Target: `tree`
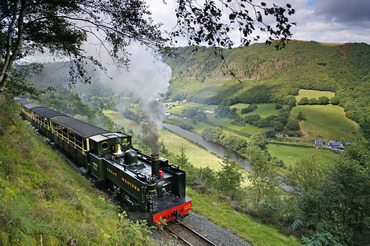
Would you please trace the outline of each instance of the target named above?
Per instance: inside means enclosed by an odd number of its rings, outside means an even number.
[[[290,29],[295,23],[289,22],[288,17],[296,12],[290,5],[280,6],[273,4],[269,6],[263,2],[256,4],[249,0],[206,1],[202,4],[197,1],[189,0],[176,0],[177,6],[176,10],[177,24],[172,31],[161,31],[160,24],[154,24],[145,0],[109,0],[105,1],[87,0],[2,0],[0,7],[0,38],[1,42],[0,65],[0,94],[4,91],[7,86],[14,62],[19,59],[37,51],[44,52],[48,51],[59,57],[67,57],[70,62],[70,81],[74,83],[79,80],[87,82],[91,79],[83,67],[88,61],[102,69],[103,65],[83,49],[83,44],[93,36],[97,42],[99,47],[106,51],[117,64],[129,64],[127,48],[133,41],[162,52],[180,36],[185,36],[191,45],[205,44],[215,47],[231,48],[234,44],[229,35],[237,29],[240,33],[240,45],[245,46],[260,39],[259,35],[252,36],[254,29],[267,33],[266,43],[270,43],[274,40],[280,40],[276,44],[278,48],[283,47],[288,39],[292,36]],[[265,21],[273,16],[273,21],[269,23]]]
[[[216,128],[207,128],[202,131],[202,136],[206,141],[214,143],[220,143],[220,138],[223,133],[223,132],[222,128],[218,127]]]
[[[183,168],[189,164],[187,155],[186,154],[186,149],[182,144],[180,148],[180,152],[177,156],[176,154],[176,161],[179,166]]]
[[[100,41],[102,46],[116,61],[124,64],[128,62],[126,47],[132,41],[138,42],[150,47],[161,47],[165,41],[158,29],[159,25],[153,24],[152,20],[147,17],[149,13],[143,1],[133,0],[88,1],[74,0],[57,1],[53,0],[18,0],[14,1],[6,0],[2,2],[0,15],[1,21],[1,54],[0,93],[6,88],[13,63],[18,59],[37,51],[43,52],[48,51],[58,56],[68,57],[71,61],[70,72],[71,82],[76,82],[78,78],[88,82],[90,79],[83,66],[89,61],[98,67],[103,68],[102,64],[90,55],[86,54],[82,48],[88,37],[93,36]]]
[[[298,131],[300,130],[300,126],[297,120],[289,119],[286,125],[286,128],[291,131]]]
[[[281,102],[277,102],[275,106],[276,111],[277,110],[282,109],[283,105]]]
[[[250,141],[248,145],[248,147],[252,147],[255,146],[261,148],[259,149],[264,149],[267,143],[266,139],[264,138],[262,134],[253,134],[250,139]]]
[[[318,98],[317,103],[321,105],[327,105],[329,102],[329,98],[325,96],[322,96]]]
[[[336,97],[332,97],[330,100],[330,103],[333,105],[338,105],[340,101],[340,98],[335,96]]]
[[[307,97],[302,97],[300,101],[299,100],[298,105],[307,105],[309,102]]]
[[[273,128],[275,132],[279,132],[283,131],[284,127],[282,123],[278,121],[275,121],[272,127],[273,127]]]
[[[276,173],[276,164],[274,160],[270,160],[267,154],[262,150],[260,148],[251,146],[247,150],[247,157],[251,165],[251,170],[253,171],[248,174],[248,178],[252,185],[251,189],[254,197],[255,205],[257,208],[261,204],[262,200],[270,193],[275,191],[276,185],[278,181]]]
[[[159,144],[160,144],[160,153],[164,155],[167,155],[169,152],[164,143],[163,139],[162,139]]]
[[[314,105],[318,104],[318,100],[315,98],[312,98],[308,99],[308,104],[313,105]]]
[[[257,110],[257,105],[255,104],[250,104],[248,107],[241,109],[241,114],[246,114],[255,110],[256,108]]]
[[[232,199],[234,198],[234,195],[236,191],[240,186],[243,176],[241,170],[242,170],[240,165],[236,162],[232,161],[230,161],[228,156],[226,156],[221,163],[222,167],[217,173],[219,188],[222,191],[226,193],[231,195]]]
[[[334,162],[334,166],[328,171],[326,180],[312,189],[308,190],[302,194],[299,202],[299,206],[301,213],[301,219],[306,227],[316,232],[309,241],[315,240],[318,245],[324,245],[323,241],[336,240],[330,245],[368,245],[370,241],[369,229],[370,207],[369,193],[370,189],[370,174],[369,170],[370,160],[370,151],[368,146],[361,145],[359,146],[352,146]]]
[[[291,171],[288,175],[288,178],[292,186],[299,192],[311,190],[320,185],[325,181],[326,173],[327,170],[323,167],[322,163],[316,154],[310,154],[302,157],[294,166]]]
[[[303,111],[299,111],[298,116],[297,114],[297,119],[301,121],[304,120],[306,120],[306,116],[301,112]]]
[[[291,108],[295,106],[296,106],[296,104],[297,102],[295,97],[291,95],[287,96],[283,98],[284,104],[286,104]]]

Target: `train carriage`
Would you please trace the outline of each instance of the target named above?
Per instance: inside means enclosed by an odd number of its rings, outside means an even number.
[[[41,134],[51,139],[52,137],[52,131],[50,119],[57,117],[66,116],[66,115],[56,111],[43,107],[38,107],[33,109],[33,124],[35,124],[39,130]]]
[[[51,119],[52,137],[52,141],[59,145],[62,148],[81,166],[88,170],[90,146],[89,137],[100,134],[105,133],[109,133],[109,131],[99,128],[79,120],[73,118],[71,117],[65,116],[63,117],[57,117]]]

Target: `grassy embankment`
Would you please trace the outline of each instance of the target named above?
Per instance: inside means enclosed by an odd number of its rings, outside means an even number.
[[[124,219],[119,221],[115,204],[105,198],[104,194],[92,186],[88,180],[79,174],[70,166],[34,132],[28,124],[17,116],[19,109],[13,105],[9,106],[10,102],[0,96],[0,217],[0,245],[66,245],[69,240],[73,239],[77,240],[78,245],[108,245],[125,242],[129,245],[154,245],[150,238],[148,229]]]
[[[188,188],[187,191],[187,196],[193,199],[193,211],[203,215],[214,223],[233,231],[240,237],[250,242],[254,245],[299,245],[298,241],[293,237],[287,238],[275,229],[257,222],[248,216],[237,212],[226,203],[216,200],[219,198],[210,195],[200,194],[193,190]],[[181,137],[166,130],[162,130],[160,138],[164,143],[169,152],[175,153],[179,153],[181,146],[185,147],[187,156],[191,164],[196,167],[209,167],[215,170],[219,170],[221,167],[221,158],[211,153],[199,146]],[[105,111],[106,115],[115,116],[111,119],[118,122],[123,119],[121,119],[120,115],[113,112]],[[210,202],[213,208],[214,209],[210,210]],[[248,185],[247,181],[245,181],[244,185]]]

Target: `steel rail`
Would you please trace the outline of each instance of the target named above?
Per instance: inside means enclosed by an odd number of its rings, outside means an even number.
[[[177,222],[176,224],[172,224],[172,226],[176,226],[181,227],[181,229],[191,233],[191,234],[195,235],[195,238],[198,239],[196,243],[196,244],[188,241],[190,241],[189,239],[185,239],[179,232],[175,232],[178,230],[174,229],[170,229],[171,225],[166,227],[165,228],[171,233],[186,244],[190,246],[197,245],[199,245],[199,239],[204,243],[201,245],[206,245],[217,246],[217,245],[193,229],[181,222]]]

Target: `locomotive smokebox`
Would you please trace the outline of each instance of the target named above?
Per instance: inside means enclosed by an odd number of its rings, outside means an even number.
[[[153,154],[151,155],[152,167],[152,176],[158,177],[159,171],[159,154]]]

